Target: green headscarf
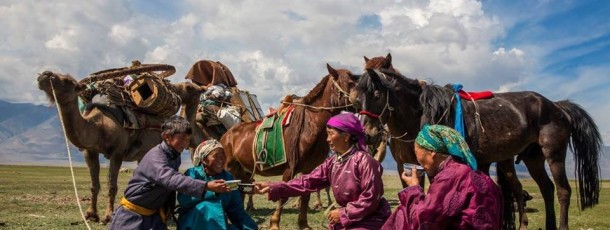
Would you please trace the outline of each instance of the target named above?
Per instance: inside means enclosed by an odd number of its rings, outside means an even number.
[[[455,130],[449,127],[441,125],[431,125],[425,124],[415,140],[417,144],[425,148],[436,152],[447,153],[467,163],[473,170],[477,170],[477,162],[474,156],[471,152],[464,138]]]

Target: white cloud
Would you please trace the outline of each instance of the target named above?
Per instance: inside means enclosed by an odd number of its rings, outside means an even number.
[[[469,90],[530,90],[539,91],[553,99],[573,98],[584,105],[598,120],[610,112],[610,108],[589,104],[589,96],[608,101],[608,97],[595,87],[609,82],[594,78],[603,75],[604,69],[582,69],[576,81],[566,77],[539,75],[535,66],[543,66],[540,60],[551,51],[576,39],[568,37],[546,42],[544,46],[538,44],[506,45],[494,43],[505,35],[506,25],[512,25],[515,21],[507,22],[483,10],[482,1],[468,0],[367,1],[356,4],[351,0],[327,1],[295,1],[279,4],[274,1],[198,1],[172,2],[170,17],[158,17],[149,11],[145,12],[129,2],[81,1],[42,2],[25,0],[0,4],[0,39],[0,100],[26,102],[39,102],[44,98],[34,85],[36,74],[47,69],[72,74],[80,78],[91,72],[129,65],[132,60],[138,59],[145,63],[165,63],[175,65],[178,73],[171,77],[171,81],[181,81],[192,64],[201,59],[217,60],[226,64],[235,75],[241,88],[257,94],[263,105],[276,106],[282,96],[289,93],[306,94],[326,73],[325,62],[336,68],[347,68],[355,72],[361,71],[363,63],[362,56],[374,57],[392,53],[395,66],[408,76],[426,79],[439,84],[461,83]],[[361,17],[372,15],[379,17],[378,28],[360,28],[358,22]],[[610,123],[599,121],[603,130],[610,130]]]
[[[129,42],[136,37],[136,31],[124,25],[116,25],[112,26],[111,31],[109,35],[113,40],[119,44],[123,45]]]

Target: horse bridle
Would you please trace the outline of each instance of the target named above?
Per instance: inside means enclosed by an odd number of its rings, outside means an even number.
[[[330,77],[334,87],[335,88],[337,89],[337,93],[339,97],[338,100],[339,101],[342,99],[340,98],[345,98],[345,106],[341,106],[341,107],[346,108],[353,107],[353,103],[350,103],[349,98],[349,93],[341,88],[341,87],[336,80],[332,77]]]
[[[342,96],[346,98],[345,103],[346,101],[345,105],[341,106],[321,107],[300,103],[290,102],[282,102],[283,104],[299,106],[302,106],[306,108],[325,111],[326,110],[330,110],[346,108],[353,107],[353,103],[349,103],[349,93],[348,93],[340,87],[338,83],[332,77],[330,78],[333,84],[334,88],[338,89],[337,90],[337,94],[339,95],[339,99],[336,100],[340,101]],[[331,102],[332,104],[332,99]]]
[[[388,129],[387,124],[387,122],[384,122],[382,118],[384,116],[386,109],[388,112],[388,120],[392,115],[393,110],[394,112],[394,107],[391,106],[389,102],[389,96],[390,96],[388,87],[387,89],[386,87],[386,101],[384,106],[380,114],[376,114],[366,110],[365,105],[366,107],[366,100],[365,98],[365,103],[363,103],[363,110],[360,111],[359,114],[367,116],[374,119],[378,119],[379,121],[382,125],[383,129],[388,135],[391,139],[394,139],[405,142],[411,142],[415,140],[402,140],[401,138],[405,137],[408,133],[408,131],[405,131],[402,135],[398,136],[393,136]],[[382,76],[387,79],[387,76],[383,73],[377,70],[374,71],[379,75]]]

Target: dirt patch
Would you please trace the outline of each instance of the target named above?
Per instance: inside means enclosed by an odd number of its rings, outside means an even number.
[[[13,196],[13,200],[21,201],[25,202],[44,203],[53,203],[60,204],[64,203],[75,202],[74,200],[74,196],[66,196],[58,195],[54,193],[37,195],[30,194],[26,194],[14,197]]]

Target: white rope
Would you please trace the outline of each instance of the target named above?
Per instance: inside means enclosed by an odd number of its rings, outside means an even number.
[[[312,109],[321,110],[331,110],[343,108],[348,108],[352,106],[353,106],[353,104],[343,105],[345,106],[327,107],[320,107],[308,105],[306,104],[299,103],[281,102],[284,104],[292,105],[301,106]]]
[[[73,167],[70,148],[69,147],[68,138],[66,132],[65,126],[63,121],[63,117],[61,112],[61,108],[59,107],[57,98],[53,84],[52,80],[50,78],[49,82],[50,82],[53,95],[58,113],[58,114],[62,128],[65,140],[66,147],[68,155],[73,185],[77,203],[79,208],[80,213],[88,230],[91,230],[91,227],[90,227],[82,210],[82,208],[77,190],[76,184]]]

